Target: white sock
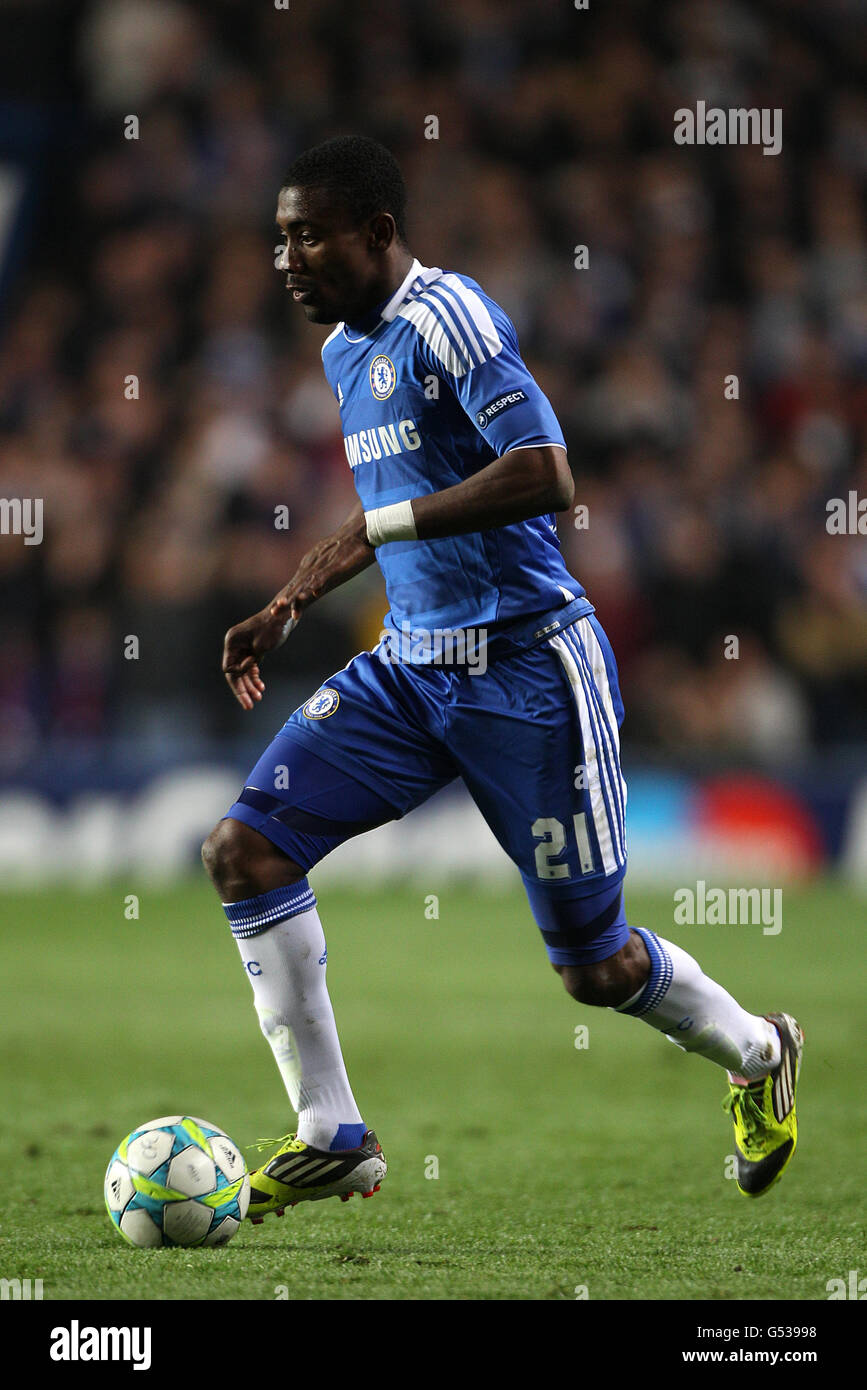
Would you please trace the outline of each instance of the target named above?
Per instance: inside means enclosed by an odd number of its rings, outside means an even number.
[[[326,983],[326,944],[314,897],[306,880],[235,904],[224,904],[254,993],[255,1006],[263,1032],[272,1049],[291,1104],[298,1114],[298,1137],[311,1146],[327,1151],[336,1139],[335,1148],[355,1147],[363,1135],[363,1122],[348,1081]]]
[[[765,1075],[780,1063],[780,1040],[776,1028],[764,1018],[746,1012],[727,991],[703,973],[695,959],[679,947],[642,928],[633,928],[644,940],[651,962],[651,972],[640,992],[617,1007],[617,1011],[638,1017],[663,1033],[684,1050],[698,1053],[728,1070],[730,1074],[749,1081]]]

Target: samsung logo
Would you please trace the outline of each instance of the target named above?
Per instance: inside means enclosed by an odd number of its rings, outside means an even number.
[[[384,425],[360,431],[344,437],[345,452],[350,466],[353,470],[362,462],[369,462],[420,448],[421,440],[413,420],[403,419],[396,424]]]

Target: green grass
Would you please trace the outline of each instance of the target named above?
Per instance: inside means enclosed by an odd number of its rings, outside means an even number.
[[[672,895],[629,893],[630,918],[680,942],[750,1008],[792,1010],[806,1027],[807,1049],[799,1103],[800,1151],[780,1185],[758,1203],[744,1199],[723,1173],[733,1134],[721,1107],[724,1075],[702,1059],[687,1056],[642,1023],[573,1003],[551,970],[521,894],[498,896],[455,889],[440,894],[439,920],[426,920],[422,890],[356,895],[328,891],[320,905],[329,945],[329,981],[349,1071],[362,1112],[379,1134],[391,1167],[375,1199],[306,1204],[255,1229],[248,1223],[226,1249],[141,1252],[127,1247],[112,1229],[102,1205],[102,1178],[111,1151],[128,1130],[157,1115],[185,1110],[218,1122],[242,1145],[292,1127],[279,1078],[259,1029],[238,955],[210,888],[197,881],[169,891],[142,888],[140,920],[124,919],[126,886],[94,892],[7,895],[0,902],[6,932],[0,1036],[8,1085],[0,1136],[5,1191],[0,1231],[0,1276],[43,1279],[46,1299],[272,1299],[282,1285],[292,1299],[573,1299],[584,1284],[591,1299],[826,1299],[826,1281],[865,1265],[857,1146],[863,1139],[864,1051],[859,1022],[863,904],[832,883],[784,893],[783,932],[773,938],[752,927],[672,927]],[[589,1048],[576,1050],[574,1028],[589,1024]],[[425,1178],[431,1155],[438,1159],[439,1178]]]

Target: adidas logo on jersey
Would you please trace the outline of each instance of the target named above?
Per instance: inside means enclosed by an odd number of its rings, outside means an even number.
[[[413,420],[405,419],[398,422],[358,431],[344,438],[345,450],[350,467],[354,470],[361,463],[419,449],[422,443]]]

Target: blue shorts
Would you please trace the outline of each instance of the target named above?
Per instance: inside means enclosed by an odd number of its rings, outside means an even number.
[[[620,771],[619,730],[623,712],[613,652],[589,604],[576,601],[558,612],[542,615],[494,637],[485,663],[411,665],[398,663],[379,647],[359,654],[293,713],[253,769],[241,794],[226,814],[264,834],[306,872],[351,836],[406,814],[456,778],[462,779],[496,838],[518,868],[550,958],[554,964],[585,964],[610,957],[630,936],[622,906],[622,880],[626,869],[625,820],[626,790]]]

